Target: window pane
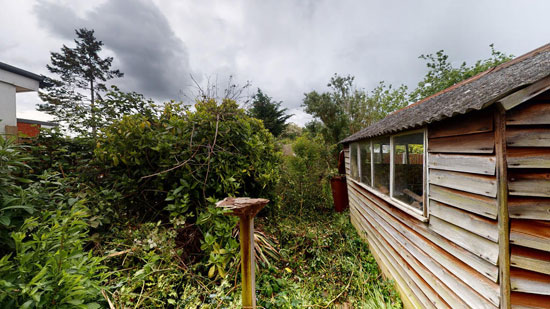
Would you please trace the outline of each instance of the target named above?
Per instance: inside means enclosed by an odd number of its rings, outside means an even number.
[[[388,136],[384,138],[373,141],[374,169],[374,188],[381,192],[385,194],[389,194],[390,165],[390,140]]]
[[[361,153],[360,157],[361,161],[361,179],[360,181],[370,186],[371,186],[371,156],[370,141],[366,141],[368,142],[363,142],[359,144]]]
[[[350,146],[350,175],[352,179],[359,180],[358,169],[357,154],[358,144],[353,142]]]
[[[423,133],[413,133],[394,137],[394,170],[393,197],[418,209],[423,211],[423,178],[424,146],[424,137]]]

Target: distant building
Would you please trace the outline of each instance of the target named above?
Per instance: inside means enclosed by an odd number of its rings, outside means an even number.
[[[34,137],[38,136],[41,128],[50,128],[57,127],[58,123],[33,120],[29,119],[17,118],[17,128],[19,136],[24,138],[27,137]]]
[[[10,134],[15,135],[22,131],[24,137],[32,137],[38,135],[40,127],[55,126],[55,123],[38,121],[25,119],[17,119],[16,114],[16,94],[23,92],[37,91],[43,84],[44,77],[1,62],[0,63],[0,135]]]

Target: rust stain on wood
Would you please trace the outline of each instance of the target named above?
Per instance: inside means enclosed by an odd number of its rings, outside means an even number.
[[[542,148],[509,148],[508,151],[507,158],[508,168],[550,168],[550,149]]]
[[[550,295],[550,276],[543,274],[517,268],[511,268],[510,272],[511,284],[512,290],[517,291],[535,294],[546,295]]]
[[[511,301],[513,308],[533,308],[531,309],[539,308],[548,308],[548,304],[550,304],[550,296],[531,294],[527,293],[515,292],[511,292]]]
[[[544,251],[513,245],[511,248],[511,265],[520,268],[541,273],[545,274],[550,275],[550,253]]]
[[[511,224],[510,243],[546,251],[550,251],[550,221],[530,220],[511,219]]]

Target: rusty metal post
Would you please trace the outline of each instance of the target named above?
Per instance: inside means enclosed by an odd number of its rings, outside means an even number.
[[[221,207],[232,211],[228,214],[239,217],[241,257],[242,302],[242,308],[256,308],[255,285],[255,271],[254,248],[254,218],[257,214],[270,200],[264,199],[255,199],[243,197],[244,198],[227,198],[217,203],[217,207]]]

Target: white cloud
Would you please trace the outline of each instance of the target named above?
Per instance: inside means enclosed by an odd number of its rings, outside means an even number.
[[[291,120],[303,124],[309,119],[300,109],[304,93],[313,90],[324,91],[329,78],[335,73],[355,75],[357,86],[371,90],[381,79],[394,84],[404,83],[414,88],[425,72],[424,62],[416,58],[421,54],[432,53],[444,48],[454,62],[475,61],[489,56],[489,44],[494,43],[498,50],[519,55],[547,43],[550,36],[550,21],[546,16],[550,3],[544,0],[531,0],[527,9],[523,1],[450,1],[350,1],[233,0],[176,1],[168,0],[137,1],[107,0],[100,2],[62,0],[52,4],[58,11],[46,12],[45,16],[33,14],[33,6],[52,2],[8,1],[0,12],[0,27],[11,30],[0,32],[0,60],[39,73],[46,73],[44,67],[49,58],[49,52],[60,48],[62,43],[71,44],[69,32],[80,21],[97,28],[98,37],[104,41],[126,73],[126,84],[159,99],[178,96],[173,92],[191,85],[187,78],[190,72],[203,83],[210,77],[218,77],[221,85],[231,73],[240,85],[250,79],[254,90],[257,86],[295,114]],[[21,110],[33,109],[33,104],[25,103]],[[149,48],[142,48],[144,42],[151,42]],[[55,32],[46,31],[43,25],[49,20],[47,28]]]

